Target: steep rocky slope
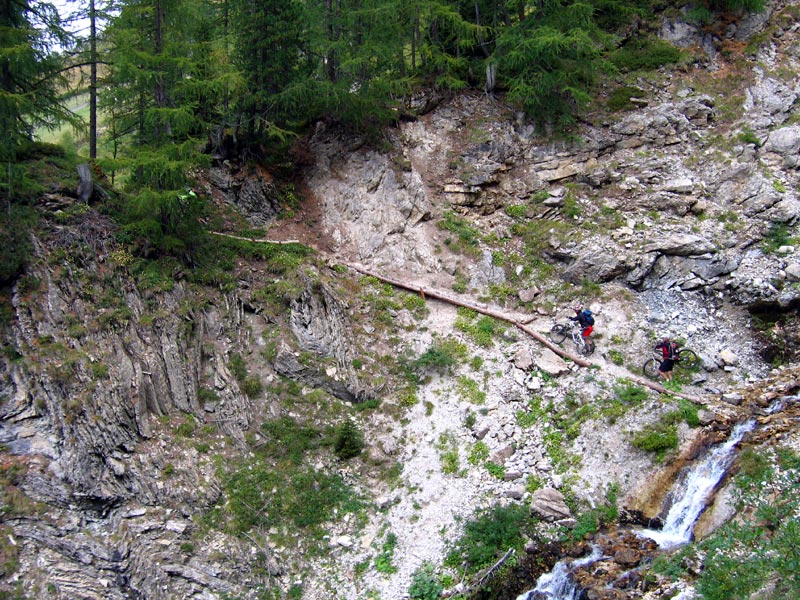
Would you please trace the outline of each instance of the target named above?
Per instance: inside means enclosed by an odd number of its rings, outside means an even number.
[[[713,38],[679,20],[665,21],[661,34],[690,49],[683,67],[608,83],[608,93],[625,84],[639,88],[636,108],[614,114],[599,103],[569,140],[541,137],[497,98],[468,94],[440,101],[434,110],[387,133],[390,150],[382,151],[321,125],[305,146],[312,160],[301,181],[302,202],[281,219],[275,187],[265,173],[221,164],[205,174],[205,191],[221,204],[233,205],[271,240],[297,240],[317,251],[313,257],[294,254],[294,246],[279,246],[264,258],[238,258],[230,263],[237,283],[224,289],[154,278],[135,270],[109,223],[90,206],[43,207],[33,262],[12,291],[13,316],[4,332],[0,433],[3,449],[2,589],[38,598],[263,598],[281,592],[304,598],[400,598],[425,563],[438,567],[469,515],[492,504],[530,503],[535,488],[558,490],[577,508],[601,504],[611,483],[619,487],[621,506],[651,511],[661,474],[691,454],[702,437],[763,406],[744,386],[769,377],[788,394],[796,384],[795,370],[772,371],[772,359],[791,365],[796,359],[800,261],[792,239],[797,236],[800,130],[793,112],[800,92],[800,34],[793,5],[778,4]],[[679,336],[702,356],[703,368],[686,379],[681,390],[699,402],[701,427],[678,425],[679,447],[664,466],[630,443],[637,433],[680,408],[679,398],[632,390],[655,337]],[[502,311],[545,333],[578,297],[595,309],[598,350],[588,371],[562,359],[511,325],[501,326],[442,302],[428,301],[356,274],[351,264]],[[275,518],[272,507],[286,507],[307,488],[331,494],[337,481],[359,501],[337,503],[322,519]],[[345,462],[332,453],[330,431],[351,418],[366,437],[365,454]],[[300,437],[298,423],[315,432],[297,463],[281,452]],[[443,347],[455,361],[447,366],[418,360]],[[276,479],[272,471],[290,468],[309,479]],[[782,442],[798,448],[797,434],[789,427]]]

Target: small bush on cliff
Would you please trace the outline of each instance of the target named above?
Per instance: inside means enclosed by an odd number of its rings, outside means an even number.
[[[435,600],[439,598],[442,591],[443,587],[433,572],[433,568],[430,564],[425,564],[413,574],[411,586],[409,588],[409,597],[415,600]]]
[[[681,58],[680,50],[667,42],[661,40],[641,37],[637,37],[632,39],[618,50],[609,55],[611,62],[622,71],[647,70],[652,70],[666,64],[675,63]]]
[[[352,420],[348,419],[338,429],[334,446],[334,453],[341,459],[346,460],[359,455],[362,451],[365,444],[364,439],[362,434],[356,425]]]
[[[662,423],[647,427],[633,436],[632,443],[635,447],[645,451],[655,453],[658,461],[663,460],[667,452],[676,448],[678,444],[678,436],[676,426]]]
[[[496,506],[480,511],[474,519],[466,523],[462,536],[453,544],[453,548],[446,557],[445,564],[454,568],[466,567],[468,573],[473,573],[496,562],[510,548],[522,548],[524,528],[530,521],[528,508],[523,505],[510,505],[508,506]]]

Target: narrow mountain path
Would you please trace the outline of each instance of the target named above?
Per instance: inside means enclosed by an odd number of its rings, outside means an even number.
[[[510,323],[558,355],[584,368],[600,368],[660,393],[675,396],[705,405],[711,404],[708,398],[699,397],[668,389],[654,382],[632,374],[629,370],[606,361],[594,362],[582,358],[565,350],[548,339],[540,333],[527,326],[530,320],[518,314],[509,313],[492,309],[487,306],[456,297],[437,289],[420,285],[372,271],[362,265],[343,261],[338,257],[331,256],[318,249],[314,249],[326,258],[335,259],[344,266],[363,275],[369,276],[398,288],[420,294],[423,299],[433,299],[473,310],[479,313]],[[286,240],[256,239],[219,232],[210,232],[214,235],[258,243],[263,243],[283,245],[304,243],[299,240]]]

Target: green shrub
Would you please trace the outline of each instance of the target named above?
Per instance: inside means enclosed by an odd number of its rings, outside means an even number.
[[[794,238],[790,236],[788,226],[784,223],[772,223],[765,237],[762,242],[761,247],[764,253],[768,254],[773,253],[783,246],[794,244]]]
[[[738,135],[737,137],[742,143],[755,145],[757,148],[761,146],[761,142],[757,136],[752,130],[748,128],[744,128]]]
[[[521,219],[525,217],[527,213],[527,209],[525,205],[509,205],[504,208],[505,213],[510,217],[516,219]]]
[[[455,328],[465,333],[477,344],[483,347],[490,347],[492,346],[495,335],[501,333],[503,329],[498,321],[488,316],[483,315],[476,319],[477,313],[473,310],[462,307],[459,307],[457,311],[457,318],[455,324]]]
[[[442,585],[433,573],[433,566],[426,564],[412,574],[412,582],[408,591],[410,598],[416,600],[437,600],[440,596],[443,589]]]
[[[636,405],[640,404],[646,400],[648,396],[647,391],[627,380],[621,380],[614,385],[613,389],[617,398],[624,403],[631,405]]]
[[[444,213],[443,218],[436,224],[440,229],[450,232],[456,235],[456,241],[448,239],[445,243],[470,254],[476,254],[480,237],[480,233],[478,229],[468,224],[466,220],[456,215],[455,213],[449,211]]]
[[[485,463],[486,470],[494,477],[501,480],[505,477],[505,466],[489,461]]]
[[[248,373],[246,364],[242,356],[237,353],[233,353],[229,358],[229,363],[228,365],[232,373],[238,382],[243,382],[247,376]]]
[[[336,515],[360,510],[364,505],[337,474],[329,474],[314,470],[296,470],[272,466],[257,458],[224,475],[222,479],[226,502],[216,507],[208,516],[212,523],[234,534],[247,532],[256,527],[268,527],[289,522],[300,528],[312,528],[331,519]]]
[[[344,460],[352,458],[359,455],[362,451],[365,444],[364,439],[362,434],[356,425],[352,420],[348,419],[338,428],[334,445],[334,452],[339,458]]]
[[[528,507],[521,505],[510,505],[508,506],[495,506],[481,511],[471,520],[466,523],[462,535],[453,545],[445,560],[446,565],[456,568],[461,568],[463,563],[469,573],[473,573],[496,562],[509,548],[521,548],[523,541],[524,527],[530,523]]]
[[[299,464],[307,451],[317,448],[325,443],[322,433],[313,427],[298,423],[294,418],[286,416],[273,421],[267,421],[260,426],[263,437],[256,452],[274,458],[285,459],[294,464]]]
[[[187,438],[193,435],[197,428],[197,423],[195,419],[192,415],[187,415],[185,421],[176,428],[175,432],[177,436]]]
[[[608,355],[612,363],[619,366],[622,366],[624,362],[624,357],[623,353],[617,350],[612,349],[608,351]]]
[[[247,376],[241,384],[241,389],[248,398],[253,399],[258,397],[263,392],[263,386],[259,377],[255,376]]]
[[[392,563],[397,543],[397,536],[393,532],[389,532],[386,537],[382,545],[380,554],[375,558],[375,567],[378,572],[388,574],[397,572],[397,567]]]
[[[659,460],[663,459],[667,452],[676,448],[678,444],[678,438],[677,431],[674,425],[658,424],[646,428],[633,436],[632,442],[633,446],[645,451],[655,453]]]
[[[681,54],[680,50],[667,42],[657,39],[642,37],[633,37],[626,44],[609,56],[610,61],[619,69],[623,71],[648,70],[654,70],[664,65],[679,62]]]
[[[478,441],[473,446],[468,458],[468,461],[471,465],[476,466],[483,463],[488,458],[490,451],[486,443],[482,441]]]
[[[700,425],[700,421],[698,411],[698,407],[690,401],[682,398],[678,403],[679,409],[666,415],[665,420],[671,423],[677,423],[683,421],[692,427],[696,427]]]
[[[629,110],[638,107],[631,100],[630,98],[641,97],[643,93],[641,89],[629,86],[624,86],[614,90],[607,101],[607,106],[613,111]]]
[[[417,359],[410,363],[411,368],[417,371],[424,371],[429,369],[440,372],[449,372],[454,365],[460,360],[465,359],[467,354],[467,347],[453,338],[448,338],[443,340],[437,340],[421,355]]]
[[[463,399],[473,404],[482,405],[485,401],[487,393],[480,389],[477,382],[465,376],[460,376],[456,382],[456,391],[461,395]]]
[[[107,365],[103,363],[97,362],[93,362],[91,366],[92,375],[93,379],[106,379],[109,373],[109,369]]]

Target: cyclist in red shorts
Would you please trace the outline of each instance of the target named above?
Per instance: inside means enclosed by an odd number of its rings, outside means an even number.
[[[587,309],[584,310],[581,303],[577,303],[573,306],[576,316],[568,318],[579,323],[582,329],[582,337],[585,339],[589,337],[593,331],[594,319],[591,310]]]

